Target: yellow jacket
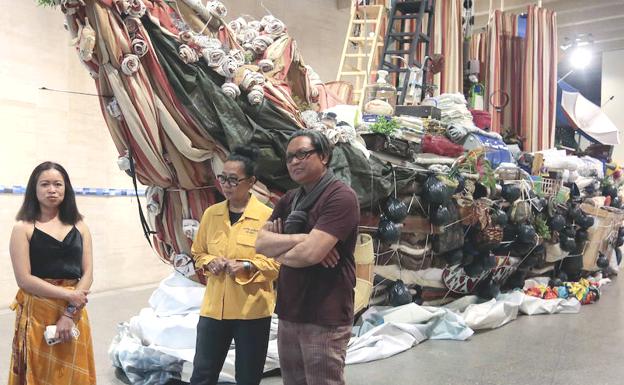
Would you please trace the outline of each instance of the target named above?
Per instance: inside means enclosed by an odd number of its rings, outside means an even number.
[[[192,252],[196,267],[201,268],[217,257],[221,256],[230,259],[250,262],[258,269],[251,277],[247,274],[238,276],[234,279],[224,272],[218,275],[211,274],[206,268],[205,272],[207,280],[205,293],[199,315],[216,319],[256,319],[270,316],[273,312],[275,304],[275,294],[272,283],[278,277],[279,265],[275,260],[256,253],[255,244],[258,232],[270,216],[273,211],[252,195],[244,212],[239,220],[231,226],[230,222],[227,201],[216,204],[208,208],[203,214],[198,232],[192,246]]]

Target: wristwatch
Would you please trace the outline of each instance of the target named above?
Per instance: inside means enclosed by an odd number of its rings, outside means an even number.
[[[243,267],[246,272],[250,272],[252,267],[252,266],[251,262],[247,261],[243,261]]]
[[[71,304],[66,307],[66,312],[71,315],[73,315],[75,312],[76,314],[77,308]]]

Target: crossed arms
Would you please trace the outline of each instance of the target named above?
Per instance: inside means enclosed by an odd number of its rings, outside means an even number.
[[[282,264],[294,268],[301,268],[320,264],[325,267],[335,267],[339,259],[339,255],[335,248],[338,238],[326,232],[314,228],[309,234],[283,234],[283,227],[282,220],[279,218],[273,221],[268,221],[259,232],[256,242],[256,248],[257,252],[271,258],[275,259]]]

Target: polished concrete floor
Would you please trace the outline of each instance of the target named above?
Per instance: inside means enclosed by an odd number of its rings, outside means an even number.
[[[624,284],[616,282],[604,288],[601,300],[596,304],[584,306],[579,314],[539,316],[524,316],[499,329],[478,333],[466,342],[448,341],[426,341],[410,350],[385,360],[348,366],[346,370],[347,383],[351,385],[425,384],[472,385],[573,385],[577,384],[618,385],[624,384],[624,367],[622,358],[624,343]],[[116,376],[107,355],[108,346],[115,332],[115,324],[127,320],[145,306],[154,286],[148,286],[94,295],[89,304],[98,374],[98,385],[119,385],[124,384]],[[6,384],[13,322],[13,313],[0,309],[0,335],[4,335],[0,348],[0,384]],[[281,384],[281,377],[276,376],[263,379],[262,385]]]

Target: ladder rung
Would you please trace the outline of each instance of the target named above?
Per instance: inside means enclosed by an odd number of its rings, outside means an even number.
[[[345,54],[345,57],[354,57],[352,58],[361,57],[367,57],[370,55],[366,54]]]
[[[417,13],[419,12],[422,1],[403,1],[399,2],[395,2],[395,8],[403,13]],[[426,13],[428,9],[428,8],[426,4],[424,9]]]
[[[361,19],[357,20],[353,20],[352,24],[373,24],[377,22],[375,19]]]
[[[351,37],[350,35],[349,40],[352,41],[369,41],[374,42],[375,38],[373,37]]]
[[[411,36],[415,35],[414,34],[413,32],[397,32],[393,33],[390,33],[389,36],[394,37]]]
[[[340,72],[340,75],[351,76],[362,76],[366,75],[366,71],[346,71],[344,72]]]

